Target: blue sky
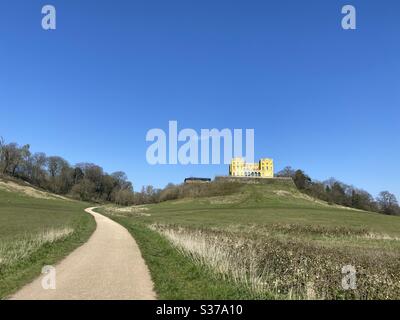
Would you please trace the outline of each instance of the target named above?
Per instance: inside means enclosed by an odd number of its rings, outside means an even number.
[[[223,0],[181,1],[63,0],[31,1],[2,1],[0,13],[0,134],[8,140],[31,144],[32,150],[63,156],[71,163],[86,161],[99,164],[107,171],[125,170],[137,189],[146,183],[160,187],[169,182],[179,183],[187,176],[211,176],[227,173],[227,166],[200,165],[196,166],[149,166],[146,161],[146,132],[153,128],[167,129],[169,120],[177,120],[180,129],[192,128],[198,131],[202,128],[255,128],[256,157],[273,157],[278,170],[287,165],[303,169],[315,179],[324,179],[332,176],[365,189],[375,195],[382,190],[390,190],[400,197],[399,161],[400,71],[400,2],[387,0],[359,1],[310,1]],[[41,27],[41,7],[51,3],[57,8],[57,31],[44,31]],[[351,3],[357,10],[357,31],[344,31],[341,27],[341,6]]]

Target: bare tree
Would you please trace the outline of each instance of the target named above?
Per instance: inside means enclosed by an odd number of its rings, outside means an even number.
[[[400,214],[400,209],[395,195],[387,191],[382,191],[379,195],[377,199],[378,204],[380,209],[382,213],[390,215]]]
[[[20,166],[22,166],[23,162],[27,160],[30,155],[30,150],[29,152],[30,145],[25,145],[21,148],[15,143],[5,144],[3,139],[1,145],[1,152],[2,174],[9,174],[15,176]]]
[[[67,161],[61,157],[57,156],[51,156],[47,158],[47,169],[49,173],[50,177],[50,187],[53,192],[60,193],[67,193],[69,190],[70,178],[72,181],[72,174],[71,169]]]
[[[42,187],[45,185],[46,177],[46,171],[45,169],[47,161],[47,158],[45,153],[35,153],[30,157],[29,162],[29,170],[30,168],[29,177],[31,182],[37,185]]]
[[[275,175],[278,177],[291,177],[293,178],[295,176],[296,170],[295,170],[291,167],[290,166],[286,166],[285,168],[280,171]]]

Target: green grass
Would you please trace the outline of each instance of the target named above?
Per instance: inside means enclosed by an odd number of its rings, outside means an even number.
[[[23,258],[19,258],[9,264],[0,264],[0,298],[6,297],[39,275],[43,266],[54,264],[87,240],[95,229],[94,219],[83,210],[89,206],[87,203],[57,199],[40,199],[31,197],[18,193],[5,191],[0,189],[0,247],[4,255],[9,254],[11,250],[21,249],[28,244],[33,242],[44,232],[51,230],[73,230],[72,234],[50,243],[44,243],[36,247]]]
[[[239,281],[232,281],[231,275],[212,270],[205,254],[191,250],[189,246],[183,248],[166,240],[168,235],[200,243],[204,241],[211,247],[221,247],[238,260],[236,243],[244,243],[242,254],[243,261],[252,260],[257,266],[255,271],[270,281],[283,280],[276,288],[267,287],[258,298],[305,298],[307,281],[315,282],[317,298],[342,299],[400,298],[400,217],[388,216],[329,205],[312,199],[298,192],[292,184],[279,181],[273,184],[259,185],[243,185],[235,194],[222,196],[180,199],[123,211],[105,207],[99,210],[127,227],[137,240],[154,279],[157,292],[161,298],[205,299],[212,297],[214,292],[226,285],[237,287],[232,291],[223,289],[215,296],[222,298],[254,298],[254,292],[249,293],[248,287]],[[344,292],[339,287],[342,276],[341,267],[347,264],[355,265],[359,273],[359,288],[353,292]],[[148,229],[153,225],[161,225],[160,232]],[[200,272],[213,273],[213,281]],[[195,269],[180,267],[194,264],[201,269]],[[250,272],[240,267],[247,277]],[[255,257],[248,252],[257,252]],[[187,288],[200,288],[193,291]]]
[[[138,244],[150,270],[157,294],[158,299],[169,300],[202,299],[212,300],[219,299],[251,299],[255,297],[250,291],[217,277],[210,271],[196,264],[178,251],[163,237],[148,228],[144,225],[123,217],[114,217],[115,220],[126,227],[134,236]]]
[[[154,205],[148,205],[150,217],[142,218],[147,222],[155,222],[176,223],[188,225],[211,226],[218,226],[235,224],[239,225],[262,224],[270,224],[277,223],[282,224],[313,225],[329,227],[345,227],[357,229],[366,229],[376,232],[381,232],[400,237],[400,218],[393,216],[385,216],[380,214],[347,209],[311,201],[295,190],[281,186],[277,190],[275,186],[247,185],[240,193],[231,196],[199,199],[188,199],[166,202]],[[288,191],[287,195],[278,196],[275,192]],[[223,203],[226,198],[232,203]],[[217,204],[220,198],[222,204]]]

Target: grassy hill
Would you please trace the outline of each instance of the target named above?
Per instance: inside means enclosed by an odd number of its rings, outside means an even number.
[[[90,205],[85,203],[74,201],[42,191],[27,184],[14,180],[0,178],[0,298],[4,298],[40,274],[43,266],[54,264],[74,249],[87,240],[95,228],[95,223],[91,216],[82,211]]]
[[[290,181],[272,181],[266,184],[243,184],[227,187],[225,183],[190,187],[184,193],[198,195],[158,204],[123,208],[108,206],[98,209],[127,227],[137,240],[151,271],[160,298],[173,299],[254,299],[373,299],[400,298],[400,218],[335,206],[311,198],[299,192]],[[343,268],[355,267],[357,289],[346,290],[342,288]],[[204,190],[230,190],[229,194],[212,196]]]

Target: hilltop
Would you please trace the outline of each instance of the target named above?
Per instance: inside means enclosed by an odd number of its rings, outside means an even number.
[[[178,198],[159,203],[128,207],[105,206],[98,210],[125,226],[136,239],[149,266],[159,297],[169,299],[227,299],[232,298],[291,299],[295,298],[344,299],[400,298],[399,276],[400,218],[333,205],[301,193],[291,181],[271,180],[267,183],[255,184],[232,182],[173,186],[164,196]],[[357,290],[347,291],[341,287],[342,269],[346,265],[354,266],[359,274]]]
[[[400,264],[400,218],[331,204],[300,192],[291,179],[254,180],[228,181],[218,180],[210,183],[169,186],[158,195],[164,199],[158,203],[122,207],[112,204],[103,206],[97,210],[125,226],[135,238],[150,271],[158,298],[163,299],[370,299],[400,298],[399,274]],[[83,202],[66,199],[14,179],[1,179],[0,185],[0,273],[2,280],[0,287],[0,297],[5,297],[39,274],[43,265],[55,263],[88,239],[95,227],[93,219],[82,210],[89,205]],[[357,288],[349,291],[342,288],[343,267],[355,269],[357,276]]]
[[[287,223],[306,224],[362,229],[369,228],[378,232],[387,232],[400,236],[400,218],[393,216],[387,216],[375,213],[328,203],[304,194],[297,189],[292,180],[267,179],[260,182],[248,183],[217,181],[207,184],[185,184],[168,188],[161,192],[160,198],[176,198],[158,203],[139,206],[139,208],[145,208],[147,214],[152,216],[145,219],[168,221],[183,223],[187,220],[192,224],[222,224],[276,223],[283,224]],[[133,216],[138,210],[138,205],[121,209],[125,214],[129,213],[131,208]]]

